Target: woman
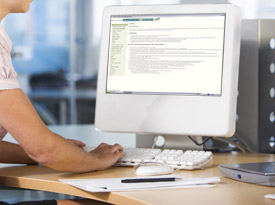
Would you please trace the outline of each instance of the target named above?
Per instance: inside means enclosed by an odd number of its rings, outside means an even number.
[[[40,163],[55,170],[78,173],[100,170],[103,170],[113,165],[118,159],[124,155],[123,149],[120,145],[116,144],[112,146],[105,144],[99,145],[95,150],[90,153],[85,152],[81,147],[86,146],[82,142],[67,140],[49,130],[41,120],[25,94],[20,88],[17,80],[17,76],[12,64],[10,54],[12,47],[12,43],[2,26],[0,24],[0,162],[5,163],[28,163],[26,164]],[[0,23],[6,15],[10,13],[24,13],[29,10],[32,0],[0,0]],[[11,134],[19,144],[19,145],[1,141],[8,131]]]

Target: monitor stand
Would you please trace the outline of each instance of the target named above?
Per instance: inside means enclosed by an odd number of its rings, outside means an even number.
[[[197,145],[193,142],[186,136],[165,135],[150,134],[136,134],[136,147],[141,148],[152,148],[153,144],[154,144],[155,140],[159,140],[158,138],[160,135],[161,142],[160,142],[156,144],[160,146],[155,146],[154,148],[176,149],[189,150],[203,150],[203,146],[199,146]],[[199,143],[203,142],[202,141],[202,137],[200,136],[192,136],[192,138],[196,140]]]

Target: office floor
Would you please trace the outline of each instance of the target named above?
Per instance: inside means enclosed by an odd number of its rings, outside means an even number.
[[[74,199],[82,199],[84,198],[68,195],[55,193],[42,191],[29,190],[3,187],[0,186],[0,201],[3,201],[12,204],[19,202],[30,201],[50,200],[52,199],[61,200],[67,199],[65,200]],[[91,200],[91,204],[96,205],[110,205],[112,204],[104,202],[93,200]]]
[[[63,194],[52,193],[50,192],[37,191],[29,190],[15,189],[4,187],[0,187],[0,201],[4,201],[8,203],[13,203],[25,201],[45,200],[50,199],[76,199],[76,197]]]

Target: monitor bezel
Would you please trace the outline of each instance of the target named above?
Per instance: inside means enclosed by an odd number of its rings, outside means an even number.
[[[97,91],[95,125],[99,130],[116,132],[161,134],[184,135],[223,136],[227,137],[232,136],[235,131],[235,127],[237,96],[240,40],[241,12],[239,8],[230,4],[199,4],[189,5],[185,4],[183,5],[157,5],[135,6],[116,6],[106,7],[104,11],[102,29]],[[110,94],[106,93],[106,79],[108,66],[110,21],[111,15],[126,15],[159,14],[191,14],[205,14],[222,13],[226,15],[225,30],[224,49],[222,91],[222,95],[218,97],[204,96],[139,95]]]

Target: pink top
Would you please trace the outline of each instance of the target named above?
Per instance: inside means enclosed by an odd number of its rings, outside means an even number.
[[[20,87],[17,78],[17,73],[16,73],[12,64],[11,55],[12,46],[12,42],[3,28],[0,23],[0,90],[15,89]],[[0,141],[6,135],[6,131],[0,124]]]

